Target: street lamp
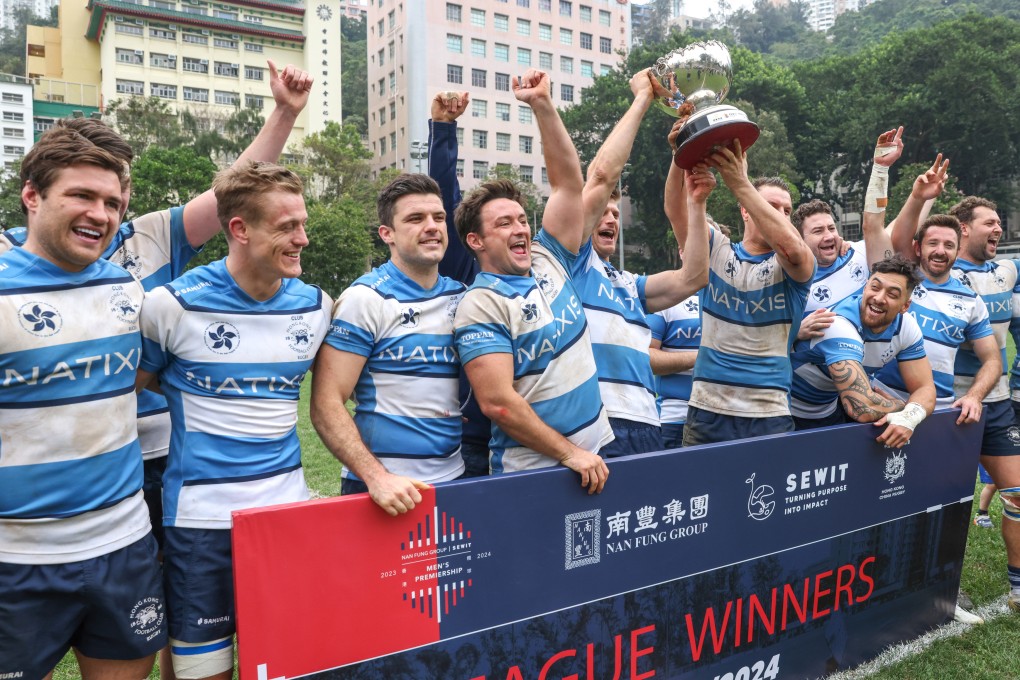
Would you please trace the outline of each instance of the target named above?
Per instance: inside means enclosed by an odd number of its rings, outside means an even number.
[[[417,162],[417,172],[421,174],[421,161],[428,158],[428,152],[427,143],[419,140],[415,140],[411,142],[411,148],[410,157]]]

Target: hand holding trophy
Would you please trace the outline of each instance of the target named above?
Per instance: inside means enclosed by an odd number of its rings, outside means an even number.
[[[657,87],[657,104],[670,115],[681,116],[689,113],[690,117],[677,136],[674,160],[678,167],[689,170],[709,156],[715,147],[729,144],[731,140],[738,139],[745,150],[757,140],[760,130],[743,112],[732,106],[720,104],[729,92],[732,75],[732,64],[727,47],[719,41],[695,42],[684,48],[674,50],[657,60],[652,69],[655,78],[664,90]]]

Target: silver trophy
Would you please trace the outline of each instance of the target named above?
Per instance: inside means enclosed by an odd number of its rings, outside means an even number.
[[[744,151],[757,140],[760,130],[756,124],[748,120],[746,114],[735,107],[720,104],[729,92],[732,76],[732,64],[728,48],[719,41],[695,42],[687,47],[675,50],[658,59],[652,69],[659,83],[665,90],[656,100],[657,104],[670,115],[677,116],[690,112],[690,117],[677,136],[674,162],[683,169],[691,169],[709,155],[717,147],[729,144],[732,139],[739,139]]]

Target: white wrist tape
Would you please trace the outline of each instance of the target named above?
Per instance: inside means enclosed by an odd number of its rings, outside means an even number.
[[[915,402],[908,402],[902,411],[887,414],[887,421],[891,424],[903,427],[912,431],[926,418],[927,414],[926,410],[919,404]]]
[[[873,167],[866,193],[864,207],[864,212],[875,213],[885,212],[888,201],[888,180],[889,168],[885,166],[875,164]]]

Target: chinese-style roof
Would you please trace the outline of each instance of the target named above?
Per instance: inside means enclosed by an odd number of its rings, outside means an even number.
[[[248,22],[231,20],[112,0],[89,0],[88,7],[91,12],[90,21],[86,31],[86,38],[93,40],[99,40],[101,36],[107,14],[168,22],[187,26],[283,41],[303,43],[305,38],[301,31],[266,26]],[[247,6],[299,16],[303,16],[304,12],[303,8],[269,2],[231,0],[231,4]]]

